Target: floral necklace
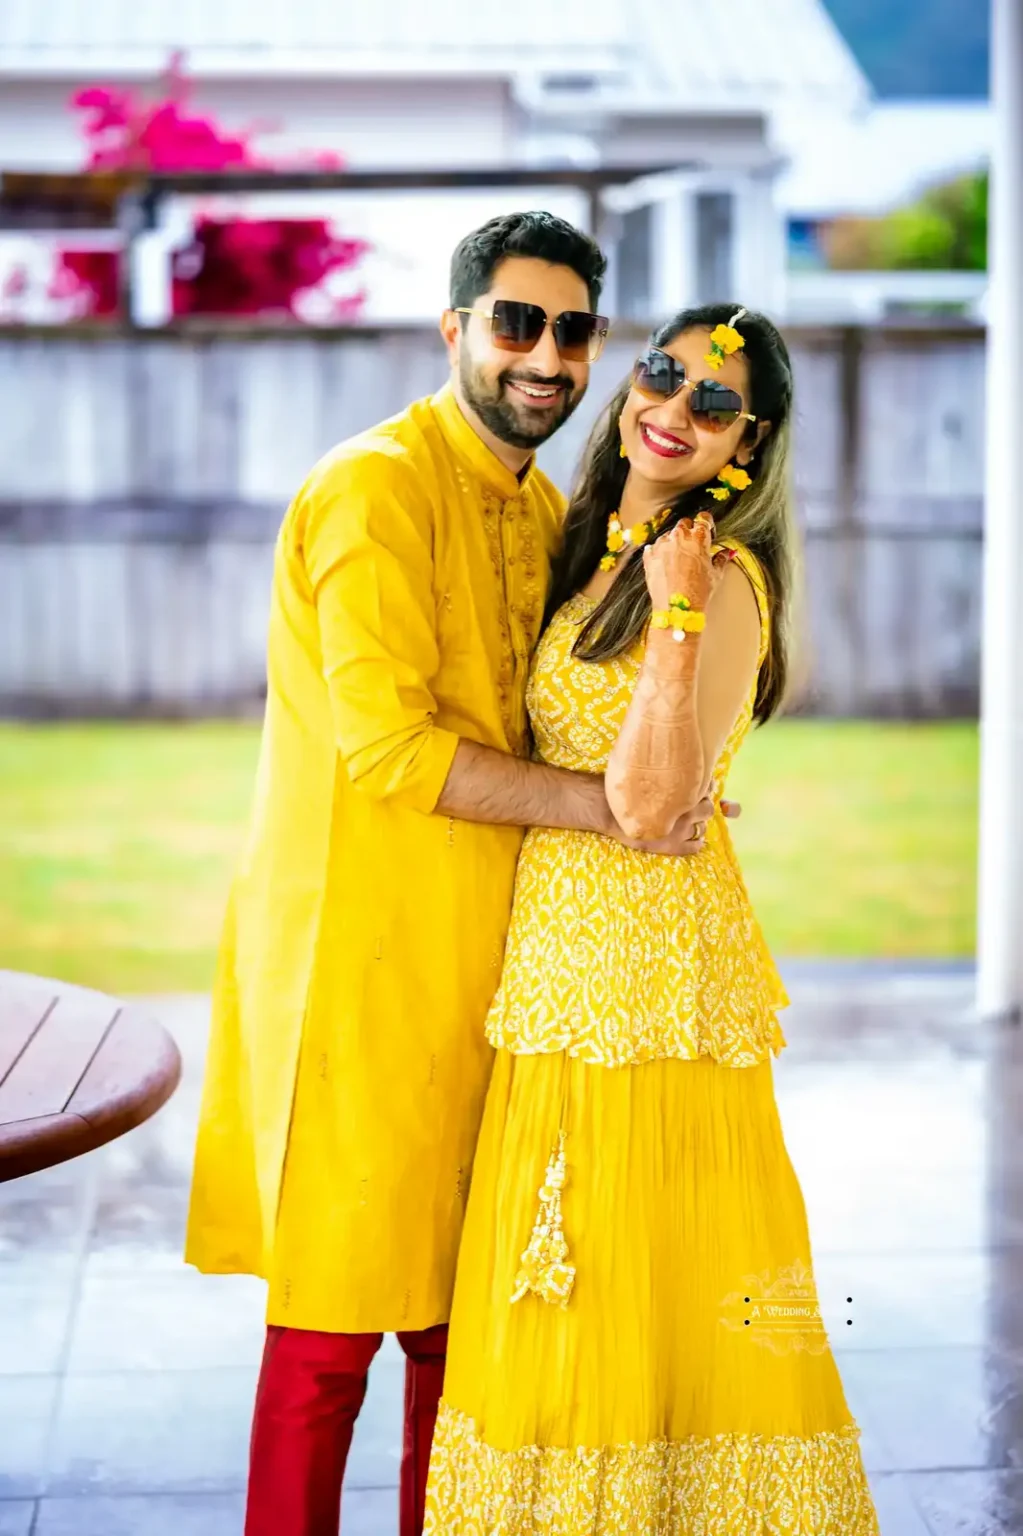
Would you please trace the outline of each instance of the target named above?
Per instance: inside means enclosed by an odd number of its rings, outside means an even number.
[[[606,551],[599,564],[600,570],[605,571],[613,570],[622,553],[629,547],[641,547],[650,541],[663,524],[671,509],[669,506],[646,521],[638,523],[629,528],[623,528],[617,510],[609,516]]]

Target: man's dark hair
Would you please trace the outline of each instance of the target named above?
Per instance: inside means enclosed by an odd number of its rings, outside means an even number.
[[[479,296],[490,289],[496,268],[508,257],[534,258],[556,265],[566,265],[583,280],[588,288],[591,307],[596,310],[600,298],[607,262],[597,243],[588,235],[557,216],[545,211],[528,211],[497,216],[464,237],[453,253],[450,276],[450,308],[471,307]]]

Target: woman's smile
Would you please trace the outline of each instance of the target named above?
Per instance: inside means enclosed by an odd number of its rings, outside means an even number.
[[[695,450],[692,446],[676,435],[649,422],[640,421],[640,434],[644,445],[659,456],[671,458],[681,458],[690,454]]]

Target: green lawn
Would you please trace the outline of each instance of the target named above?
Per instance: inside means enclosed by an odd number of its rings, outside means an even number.
[[[205,989],[209,984],[223,902],[248,808],[258,740],[258,728],[243,724],[0,726],[0,966],[49,974],[116,992]],[[772,946],[780,956],[967,956],[973,951],[977,736],[971,724],[913,726],[789,721],[754,734],[739,758],[728,790],[746,809],[736,834],[749,885]]]

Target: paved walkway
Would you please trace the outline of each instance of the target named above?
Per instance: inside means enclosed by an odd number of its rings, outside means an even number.
[[[783,1124],[808,1203],[821,1301],[863,1441],[885,1536],[996,1536],[1023,1530],[1023,1031],[982,1029],[970,1018],[970,978],[942,968],[912,976],[882,968],[792,969],[794,1008],[785,1020],[790,1046],[776,1068]],[[248,1421],[262,1334],[262,1286],[243,1277],[203,1278],[181,1266],[180,1253],[205,1033],[204,1000],[171,1000],[155,1005],[186,1056],[184,1086],[164,1112],[122,1142],[51,1172],[0,1187],[0,1536],[239,1536]],[[342,1526],[345,1536],[390,1536],[395,1530],[402,1363],[390,1340],[372,1372],[370,1394],[357,1433]]]

